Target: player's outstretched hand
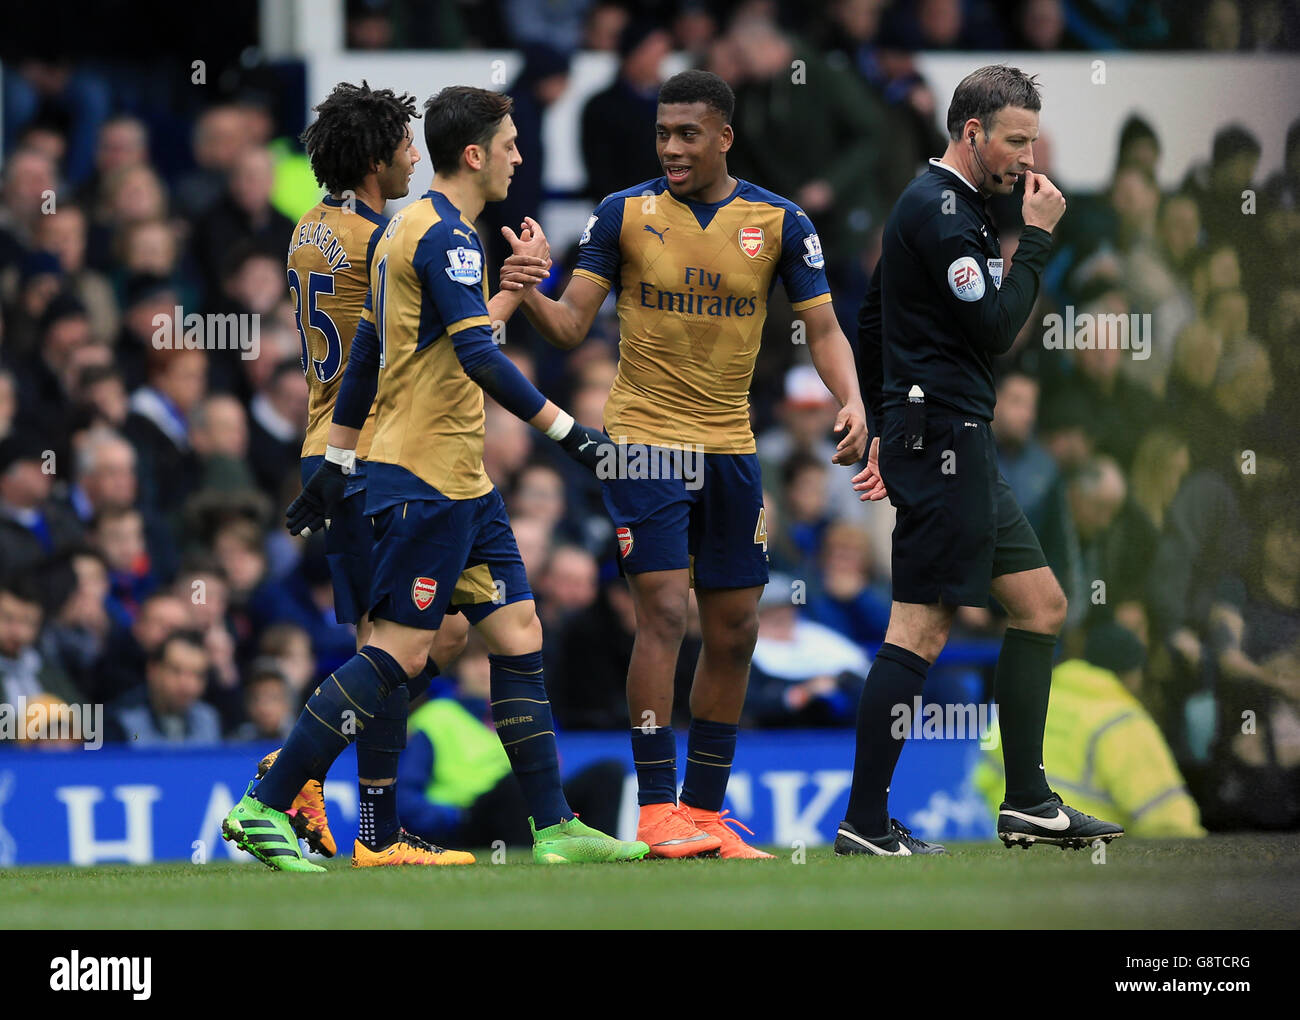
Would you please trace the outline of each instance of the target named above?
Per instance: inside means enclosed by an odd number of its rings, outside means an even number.
[[[855,464],[861,460],[865,451],[867,442],[867,427],[863,404],[859,401],[845,405],[840,409],[834,424],[834,431],[837,436],[843,434],[831,461],[837,464]]]
[[[286,511],[286,525],[291,535],[307,537],[313,532],[323,530],[337,503],[342,499],[347,480],[340,465],[326,460],[310,478],[299,495],[295,498]]]
[[[888,494],[883,480],[880,474],[878,460],[879,436],[872,438],[866,466],[853,480],[853,489],[860,493],[860,501],[875,501],[886,498]]]
[[[1065,200],[1058,188],[1050,182],[1045,175],[1025,171],[1024,196],[1022,207],[1022,217],[1025,224],[1038,227],[1050,233],[1063,216],[1066,206]]]
[[[550,255],[549,243],[539,223],[531,217],[526,217],[517,236],[509,227],[502,226],[501,233],[510,244],[513,253],[536,256],[549,259]]]
[[[596,474],[601,459],[612,453],[613,442],[605,434],[597,430],[583,425],[575,421],[568,434],[558,442],[568,455]]]

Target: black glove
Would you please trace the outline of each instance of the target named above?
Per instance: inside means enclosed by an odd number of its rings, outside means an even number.
[[[339,464],[326,460],[309,479],[302,491],[291,503],[286,512],[286,526],[291,534],[297,536],[306,529],[310,533],[324,530],[327,517],[331,516],[335,507],[343,497],[347,478]]]
[[[613,442],[602,432],[575,422],[566,436],[558,441],[567,454],[575,460],[596,474],[601,459],[610,455],[606,448],[612,448]]]

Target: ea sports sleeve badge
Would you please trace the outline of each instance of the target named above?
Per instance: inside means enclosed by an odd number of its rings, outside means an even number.
[[[482,278],[482,253],[476,249],[463,247],[458,247],[445,251],[449,264],[445,271],[448,277],[458,283],[468,286],[478,285]]]
[[[962,301],[973,302],[981,300],[985,293],[985,283],[983,274],[975,258],[970,256],[962,256],[952,262],[947,269],[947,280],[952,293]]]

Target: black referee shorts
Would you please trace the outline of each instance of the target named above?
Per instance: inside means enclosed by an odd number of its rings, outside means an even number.
[[[1047,565],[1037,537],[999,470],[990,425],[980,419],[957,416],[931,408],[927,414],[924,450],[905,450],[903,411],[887,411],[882,424],[879,457],[881,475],[897,513],[892,542],[893,600],[907,603],[985,606],[989,603],[991,578]]]

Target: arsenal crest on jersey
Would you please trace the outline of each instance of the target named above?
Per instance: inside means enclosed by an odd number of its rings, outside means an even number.
[[[633,537],[629,527],[618,527],[616,532],[621,556],[625,559],[629,554],[633,545]]]
[[[437,589],[437,581],[431,578],[420,576],[413,581],[411,594],[414,603],[419,611],[426,610],[432,603],[436,597]]]
[[[755,226],[747,226],[740,229],[739,234],[739,245],[742,251],[750,258],[756,257],[762,249],[764,241],[763,229]]]

